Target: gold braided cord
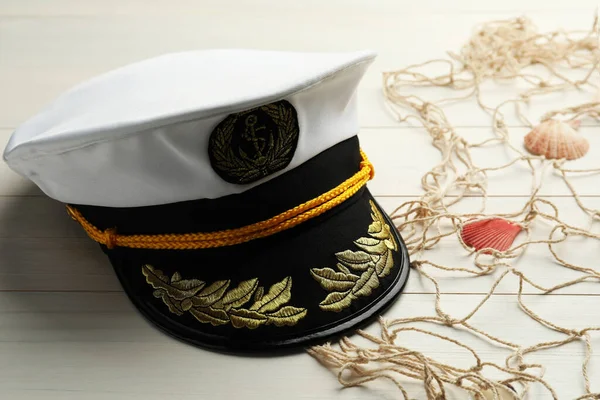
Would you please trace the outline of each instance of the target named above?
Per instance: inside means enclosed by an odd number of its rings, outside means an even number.
[[[76,208],[67,205],[67,211],[72,218],[80,224],[91,239],[110,248],[122,247],[142,249],[173,250],[190,250],[230,246],[269,236],[291,228],[320,215],[344,202],[358,192],[374,175],[374,170],[365,153],[361,150],[362,160],[360,164],[360,170],[354,175],[336,187],[321,195],[269,219],[239,228],[218,231],[183,234],[129,235],[119,235],[115,229],[101,230],[88,221]]]

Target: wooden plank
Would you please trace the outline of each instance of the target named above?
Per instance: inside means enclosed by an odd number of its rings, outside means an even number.
[[[231,399],[244,392],[244,398],[254,399],[275,398],[304,399],[368,399],[397,398],[398,392],[392,385],[385,383],[368,384],[366,389],[339,390],[336,378],[313,359],[304,353],[280,357],[240,357],[209,352],[183,344],[159,332],[135,312],[123,294],[78,294],[0,293],[0,397],[29,400],[43,398],[74,398],[73,393],[84,399],[136,399],[143,395],[186,399],[193,394],[196,398]],[[513,296],[495,296],[471,322],[475,326],[526,346],[545,340],[556,340],[565,337],[534,322],[520,311]],[[559,398],[573,398],[582,393],[581,363],[584,356],[582,343],[574,343],[525,357],[528,362],[541,362],[547,367],[546,378],[556,389]],[[569,328],[579,329],[600,319],[600,309],[595,307],[596,299],[577,296],[528,296],[527,305],[540,315]],[[403,344],[443,361],[466,367],[473,364],[472,358],[457,348],[423,336],[406,333],[400,339]],[[467,333],[439,326],[416,325],[463,341],[478,351],[485,360],[502,364],[508,352]],[[390,318],[433,314],[434,295],[405,295],[384,316]],[[452,314],[465,315],[481,297],[448,295],[442,298],[444,310]],[[594,353],[590,366],[590,377],[599,376],[600,355]],[[422,384],[408,384],[412,398],[424,398]],[[530,396],[534,398],[547,398],[547,393],[535,385]],[[453,391],[449,399],[465,399],[464,395]],[[367,330],[377,335],[378,327],[373,323]],[[598,337],[593,336],[592,345],[599,346]],[[593,378],[592,390],[600,390]]]
[[[376,7],[361,0],[333,0],[323,3],[317,0],[308,0],[302,3],[283,3],[271,0],[228,0],[215,2],[187,0],[177,0],[177,7],[165,0],[107,0],[100,2],[82,2],[75,0],[56,0],[51,3],[43,0],[29,0],[25,2],[18,0],[4,0],[0,8],[0,16],[57,16],[140,15],[175,15],[193,12],[211,13],[217,11],[234,11],[241,14],[258,9],[265,9],[274,14],[290,12],[314,11],[318,6],[318,13],[325,14],[336,13],[340,15],[350,12],[362,12],[370,16],[392,13],[401,15],[426,14],[464,14],[484,12],[493,13],[509,12],[514,13],[526,13],[534,11],[541,14],[579,11],[588,12],[596,7],[596,2],[588,0],[578,0],[567,3],[546,3],[539,1],[530,1],[525,4],[518,0],[511,0],[500,2],[483,2],[471,0],[459,0],[449,3],[427,0],[413,4],[409,7],[405,4],[389,0],[379,0]]]
[[[79,239],[65,239],[47,238],[39,239],[17,238],[2,238],[0,242],[0,253],[2,257],[0,263],[0,291],[33,291],[37,290],[48,291],[121,291],[121,287],[107,258],[100,250],[99,246],[87,238]]]
[[[9,291],[48,290],[71,291],[121,291],[120,286],[106,257],[95,243],[88,239],[80,227],[67,216],[59,203],[42,197],[0,197],[0,290]],[[580,277],[581,273],[560,266],[552,258],[545,244],[532,245],[524,256],[513,263],[536,282],[548,287]],[[441,290],[446,293],[486,293],[503,269],[499,268],[493,275],[473,278],[464,273],[447,273],[428,268],[429,273],[440,280]],[[597,269],[598,242],[590,239],[573,238],[554,246],[559,255],[574,264]],[[452,267],[471,267],[473,257],[461,248],[457,238],[453,236],[443,240],[437,247],[420,257]],[[589,217],[581,211],[570,198],[550,198],[559,208],[562,218],[572,226],[589,227]],[[488,212],[506,212],[519,210],[527,201],[523,198],[508,198],[501,197],[489,199]],[[407,293],[434,293],[434,286],[413,272],[406,288]],[[600,294],[598,282],[592,281],[563,289],[557,293],[586,294]],[[518,279],[510,274],[497,288],[496,293],[516,293],[518,289]],[[390,213],[398,206],[411,198],[379,197],[381,204]],[[474,211],[479,207],[481,199],[469,198],[454,209],[461,212]],[[533,226],[534,239],[546,239],[551,228],[542,221]],[[591,207],[600,208],[600,197],[583,199]],[[539,293],[538,289],[525,285],[525,293]],[[516,244],[525,239],[522,235],[517,238]],[[597,231],[596,223],[592,228]]]
[[[430,137],[424,129],[412,128],[409,129],[362,129],[359,134],[361,145],[376,168],[376,177],[368,184],[373,194],[380,196],[418,196],[422,194],[421,177],[441,161],[441,153],[432,146]],[[527,196],[531,193],[532,181],[531,171],[526,162],[522,161],[507,169],[488,173],[488,194],[492,196]],[[42,191],[26,179],[13,172],[5,163],[0,162],[0,196],[43,196]],[[475,165],[481,168],[490,168],[504,165],[519,157],[517,153],[507,151],[504,146],[495,145],[484,148],[473,149],[472,154]],[[568,162],[567,167],[573,169],[600,169],[600,135],[596,134],[597,127],[581,127],[580,132],[590,143],[590,149],[587,155],[580,159]],[[546,172],[540,194],[547,196],[571,196],[570,191],[560,176],[550,167]],[[598,195],[597,181],[599,172],[582,174],[569,174],[575,188],[580,195],[591,196]],[[463,128],[456,131],[470,142],[475,143],[494,137],[491,131],[479,128]],[[523,145],[523,138],[529,131],[524,128],[512,128],[511,133],[511,144],[525,152]],[[0,130],[0,145],[4,146],[10,136],[11,130]],[[474,191],[473,195],[481,194]]]
[[[484,21],[514,17],[514,13],[502,14],[489,13],[445,14],[403,14],[398,10],[387,13],[377,8],[367,13],[363,8],[333,7],[326,12],[316,13],[311,8],[275,7],[269,19],[256,15],[254,4],[251,9],[245,7],[232,14],[231,7],[209,7],[196,14],[183,7],[175,14],[164,13],[144,16],[112,15],[83,17],[61,16],[51,18],[31,17],[0,19],[0,85],[3,89],[0,111],[0,127],[13,128],[28,118],[65,90],[78,83],[95,75],[131,62],[173,51],[220,47],[241,47],[305,51],[347,51],[368,48],[377,51],[379,56],[360,85],[360,122],[364,127],[397,126],[397,122],[384,107],[381,90],[382,72],[445,56],[448,50],[457,52],[468,39],[474,26]],[[581,11],[561,12],[536,15],[540,29],[588,29],[592,22],[592,7],[587,12],[583,2]],[[533,121],[549,110],[592,100],[596,91],[574,90],[568,93],[533,101],[527,115]],[[456,126],[489,126],[490,118],[472,103],[460,103],[448,109],[451,120]],[[490,104],[497,104],[516,94],[514,85],[486,86],[484,100]],[[430,90],[424,94],[428,100],[448,96],[444,90]],[[512,113],[507,112],[507,124],[523,125]],[[306,20],[311,20],[311,31],[304,30]],[[332,17],[343,21],[332,25]],[[256,29],[257,17],[262,29]],[[597,125],[595,121],[584,122]]]
[[[95,392],[87,391],[83,392],[79,391],[31,390],[11,390],[9,389],[2,392],[6,397],[12,399],[35,400],[129,400],[164,400],[167,394],[163,392],[159,392],[135,394],[128,392],[116,392],[109,389],[105,390],[100,390]],[[167,398],[175,400],[198,400],[198,394],[169,393]]]
[[[67,214],[64,205],[58,202],[45,197],[32,197],[0,197],[0,238],[17,239],[34,238],[41,239],[62,237],[73,238],[84,238],[85,234],[79,225],[72,220]]]
[[[0,6],[0,123],[0,145],[5,143],[11,130],[72,84],[114,67],[169,51],[214,47],[244,47],[326,51],[372,48],[381,54],[360,85],[360,123],[364,128],[360,141],[377,168],[377,177],[369,186],[388,211],[421,193],[420,178],[440,157],[420,129],[380,129],[399,127],[385,108],[381,96],[381,72],[444,55],[447,50],[458,51],[477,22],[530,14],[543,30],[561,27],[589,29],[596,5],[589,0],[554,2],[508,0],[501,2],[423,0],[409,6],[395,0],[382,0],[376,5],[358,0],[287,2],[269,0],[204,2],[200,1],[114,0],[80,2],[76,0],[4,0]],[[62,205],[43,196],[41,191],[0,163],[0,398],[31,400],[154,400],[227,399],[262,400],[266,398],[367,400],[398,398],[399,392],[389,383],[368,384],[368,388],[340,389],[335,377],[305,354],[274,358],[234,357],[192,348],[162,334],[140,316],[123,293],[105,256],[66,215]],[[471,323],[477,327],[524,346],[564,337],[533,322],[519,310],[514,294],[518,283],[510,276]],[[586,283],[558,292],[562,295],[536,296],[537,291],[526,286],[525,302],[538,314],[568,328],[579,329],[600,320],[597,283]],[[546,379],[555,386],[559,398],[574,398],[582,394],[581,364],[584,355],[582,342],[526,357],[527,362],[547,365]],[[444,310],[459,317],[468,314],[499,274],[475,279],[427,269],[440,280]],[[522,196],[529,193],[528,171],[519,166],[506,172],[490,175],[490,191],[489,212],[517,210],[526,202]],[[514,265],[537,282],[550,286],[579,276],[553,263],[544,245],[535,245]],[[435,314],[431,284],[413,273],[405,292],[385,316],[389,318]],[[469,367],[473,361],[455,347],[408,333],[401,338],[403,343],[441,360]],[[595,268],[598,243],[576,239],[555,247],[561,256],[572,262]],[[506,352],[465,333],[443,327],[419,325],[464,341],[478,350],[485,360],[503,363]],[[451,237],[426,255],[428,259],[451,266],[469,266],[472,261]],[[590,99],[596,94],[589,92],[555,96],[533,103],[527,114],[533,122],[544,112]],[[470,104],[449,107],[448,116],[456,126],[489,126],[489,118]],[[570,198],[552,197],[566,221],[583,227],[588,221]],[[590,155],[570,164],[573,168],[592,168],[600,153],[595,127],[581,130],[591,143]],[[475,162],[484,167],[498,165],[511,159],[500,147],[494,151],[474,153]],[[588,196],[599,196],[596,174],[574,179],[578,191]],[[486,88],[486,101],[492,105],[513,94],[515,86]],[[549,172],[542,193],[563,197],[569,193],[561,182]],[[596,350],[589,368],[593,391],[599,392],[600,360]],[[470,142],[488,137],[487,129],[466,129],[460,131]],[[421,382],[407,385],[412,398],[426,398]],[[481,199],[469,198],[457,210],[474,210]],[[587,197],[582,200],[591,208],[600,209],[600,197]],[[548,398],[548,393],[535,386],[529,398]],[[520,146],[526,129],[514,131],[514,143]],[[431,100],[447,94],[435,89],[424,94]],[[541,222],[534,227],[540,238],[549,231]],[[466,395],[452,391],[448,399],[464,399]],[[508,124],[520,124],[510,114]],[[377,335],[376,324],[367,329]],[[592,341],[597,350],[598,334]]]

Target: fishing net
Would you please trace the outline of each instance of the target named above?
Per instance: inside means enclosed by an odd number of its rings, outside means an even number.
[[[581,366],[583,394],[576,399],[600,399],[600,392],[592,392],[589,365],[592,349],[592,335],[600,329],[597,321],[587,321],[591,325],[581,329],[565,327],[535,313],[527,303],[524,286],[545,295],[586,282],[599,282],[600,272],[595,268],[568,262],[555,248],[572,236],[596,242],[600,237],[592,228],[600,214],[578,194],[576,176],[597,174],[600,169],[573,169],[563,147],[572,145],[567,137],[565,143],[549,144],[560,157],[553,158],[547,150],[544,154],[533,154],[510,138],[517,124],[548,135],[548,121],[555,122],[561,132],[600,118],[600,101],[595,83],[600,59],[597,16],[589,30],[540,32],[530,18],[520,18],[486,22],[475,28],[471,37],[458,53],[449,53],[448,57],[383,73],[383,90],[388,108],[401,124],[419,127],[429,135],[431,145],[439,151],[439,161],[421,177],[422,197],[400,204],[391,215],[411,254],[413,279],[427,279],[435,290],[435,311],[430,315],[380,320],[379,335],[360,330],[354,339],[344,338],[338,343],[312,347],[308,352],[327,367],[337,372],[339,381],[343,386],[355,386],[381,379],[392,381],[405,399],[410,398],[406,387],[413,381],[422,384],[428,399],[446,399],[450,390],[462,391],[477,399],[525,398],[534,385],[543,398],[558,398],[553,384],[545,379],[545,365],[528,362],[529,355],[579,341],[585,350]],[[560,339],[527,345],[516,343],[478,328],[471,320],[490,299],[500,283],[511,275],[517,277],[516,298],[520,311],[536,323],[560,334]],[[456,317],[446,311],[436,269],[467,279],[497,276],[483,299],[474,303],[467,315]],[[520,177],[531,181],[531,191],[516,208],[500,213],[488,213],[488,193],[494,182],[490,175],[516,166],[526,168],[530,175]],[[577,273],[577,278],[546,287],[527,274],[527,270],[513,264],[528,257],[526,250],[534,246],[544,246],[556,264]],[[478,142],[469,141],[459,134],[444,109],[463,101],[488,115],[493,136]],[[463,351],[472,356],[472,365],[459,367],[435,359],[410,347],[410,343],[401,337],[404,332],[429,336],[445,342],[444,346]],[[564,220],[554,198],[541,196],[541,190],[549,175],[559,176],[578,206],[588,216],[588,223],[580,226]],[[584,92],[591,93],[586,101],[558,110],[549,110],[531,123],[525,110],[545,96],[571,91]],[[471,333],[477,339],[510,351],[504,360],[481,356],[474,348],[435,329],[424,328],[423,323]],[[496,244],[467,243],[465,227],[485,227],[488,221],[515,233]],[[455,244],[455,250],[470,254],[471,266],[452,266],[430,259],[431,252],[448,241]],[[484,151],[502,146],[510,157],[509,162],[491,167],[479,167],[473,160],[473,150]],[[493,105],[485,99],[485,88],[491,83],[503,85],[513,83],[511,96]],[[434,100],[424,98],[428,88],[442,88],[449,96]],[[470,212],[459,212],[461,203],[474,197],[481,201],[478,207],[469,206]],[[547,237],[537,238],[532,233],[542,225],[550,228]],[[507,123],[507,114],[517,119],[518,124]]]

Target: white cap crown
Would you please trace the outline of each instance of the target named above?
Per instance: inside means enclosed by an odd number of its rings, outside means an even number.
[[[282,174],[330,147],[359,133],[355,97],[357,85],[375,56],[370,52],[342,53],[301,53],[247,50],[207,50],[168,54],[126,66],[94,78],[66,92],[14,132],[4,152],[4,159],[12,169],[36,183],[49,196],[65,203],[96,205],[111,207],[133,207],[219,197],[242,192]],[[298,138],[285,166],[249,183],[233,183],[223,179],[211,164],[208,148],[211,135],[228,116],[282,100],[291,105],[299,128]]]

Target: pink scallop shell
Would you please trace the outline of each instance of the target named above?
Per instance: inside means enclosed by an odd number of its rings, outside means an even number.
[[[542,155],[549,159],[560,159],[573,160],[584,156],[589,151],[589,142],[575,130],[579,125],[579,121],[574,121],[570,123],[554,120],[548,120],[541,123],[525,136],[524,141],[525,148],[531,153],[535,155]]]
[[[509,249],[517,236],[522,229],[521,226],[500,218],[496,218],[469,223],[463,226],[461,233],[461,238],[466,245],[473,248],[478,251],[485,248],[490,248],[499,251],[505,251]]]

